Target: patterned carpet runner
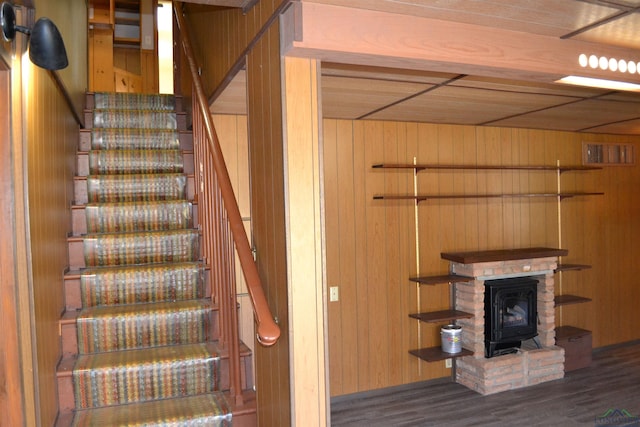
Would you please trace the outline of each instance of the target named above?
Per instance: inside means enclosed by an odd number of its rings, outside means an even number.
[[[106,93],[96,92],[94,95],[94,106],[96,109],[137,110],[161,110],[173,112],[175,108],[175,101],[174,97],[170,95],[148,94],[120,93]]]
[[[142,129],[138,128],[130,129],[106,128],[93,128],[91,134],[91,147],[95,150],[141,149],[179,149],[179,139],[177,131],[173,129]]]
[[[91,174],[125,174],[138,173],[142,174],[147,173],[174,173],[183,171],[183,162],[180,150],[138,150],[105,150],[93,151],[89,153],[89,165]]]
[[[177,122],[175,113],[168,112],[131,110],[127,111],[115,110],[99,110],[95,109],[93,117],[93,126],[99,128],[138,128],[145,129],[149,128],[162,129],[177,129]]]
[[[186,193],[186,176],[182,174],[132,174],[128,175],[90,175],[87,180],[88,201],[93,202],[114,202],[137,201],[172,200],[185,199]]]
[[[188,301],[167,302],[151,304],[134,304],[115,306],[88,308],[83,310],[77,320],[78,342],[78,349],[80,353],[104,352],[139,348],[205,342],[209,316],[211,309],[209,305],[198,300]]]
[[[190,397],[144,403],[136,406],[132,405],[124,406],[116,412],[108,408],[99,408],[93,411],[79,411],[73,427],[110,427],[117,426],[140,427],[220,427],[231,426],[231,417],[223,393],[212,393]]]
[[[197,299],[204,297],[204,268],[202,264],[193,262],[191,263],[159,264],[144,266],[132,266],[108,268],[88,269],[84,271],[81,277],[81,299],[84,307],[169,301]]]
[[[87,235],[84,240],[85,262],[87,266],[108,266],[134,264],[141,264],[171,262],[183,262],[194,261],[198,259],[199,241],[199,235],[197,230],[190,229],[178,230],[123,233],[108,233]]]
[[[94,203],[86,205],[85,214],[88,233],[100,233],[132,231],[145,231],[179,229],[187,228],[192,226],[192,204],[184,200],[176,200],[174,201],[129,202],[115,203]]]
[[[73,426],[230,426],[232,421],[229,406],[219,389],[220,359],[212,338],[215,323],[210,302],[206,298],[204,266],[199,262],[199,231],[193,228],[193,206],[187,199],[187,178],[183,171],[183,157],[180,151],[173,97],[160,95],[114,94],[96,93],[94,99],[95,105],[87,182],[88,203],[85,208],[87,234],[82,237],[86,268],[80,273],[80,290],[83,307],[76,320],[78,354],[72,374],[76,405]]]
[[[176,397],[207,393],[215,391],[215,380],[219,374],[216,353],[212,354],[205,344],[187,346],[154,348],[150,351],[142,351],[130,350],[126,352],[116,352],[103,355],[94,355],[80,356],[74,371],[74,380],[76,384],[76,406],[82,409]]]

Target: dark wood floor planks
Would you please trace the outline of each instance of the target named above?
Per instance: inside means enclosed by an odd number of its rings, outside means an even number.
[[[640,341],[630,344],[595,351],[591,367],[567,373],[563,379],[522,389],[487,396],[483,396],[447,379],[443,379],[391,389],[334,398],[331,404],[331,425],[335,427],[344,426],[455,426],[576,426],[597,425],[595,421],[610,409],[627,410],[631,415],[640,417]],[[640,420],[633,424],[623,424],[640,426]]]

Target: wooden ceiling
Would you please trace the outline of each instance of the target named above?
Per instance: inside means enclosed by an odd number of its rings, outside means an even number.
[[[322,110],[324,118],[405,121],[532,128],[586,132],[640,135],[640,93],[575,87],[566,85],[506,80],[478,75],[395,69],[335,63],[322,63]],[[567,39],[574,39],[602,45],[620,46],[640,50],[640,0],[340,0],[312,0],[312,2],[344,6],[486,26]],[[245,76],[241,72],[213,105],[211,110],[218,113],[246,113]]]

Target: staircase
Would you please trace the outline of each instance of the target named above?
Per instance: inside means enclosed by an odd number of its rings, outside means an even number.
[[[218,308],[212,295],[209,270],[201,260],[191,134],[187,131],[179,100],[167,95],[113,94],[88,94],[87,104],[93,108],[85,116],[88,131],[82,131],[78,156],[78,175],[74,181],[75,204],[72,208],[73,235],[69,237],[70,272],[65,276],[66,311],[60,322],[63,353],[58,369],[59,409],[58,426],[205,426],[255,425],[255,397],[252,392],[251,355],[246,346],[241,345],[243,402],[227,396],[230,385],[228,353],[220,341]]]

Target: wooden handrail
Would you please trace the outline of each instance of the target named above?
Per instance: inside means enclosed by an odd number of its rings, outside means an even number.
[[[224,202],[233,239],[252,303],[256,324],[256,333],[258,342],[264,346],[270,346],[276,343],[280,336],[280,328],[276,323],[266,300],[262,284],[252,252],[226,166],[202,84],[191,46],[192,46],[190,38],[183,15],[181,2],[174,2],[174,9],[176,20],[181,36],[181,41],[192,76],[195,93],[193,94],[199,107],[212,156],[213,163],[222,198]]]

